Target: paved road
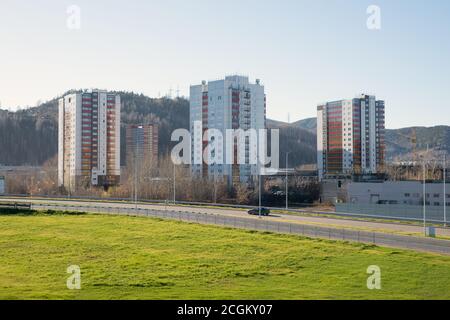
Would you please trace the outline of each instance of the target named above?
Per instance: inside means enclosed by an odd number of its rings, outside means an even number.
[[[350,218],[336,218],[302,215],[291,215],[274,213],[265,219],[272,219],[272,220],[292,223],[320,225],[334,227],[371,231],[402,234],[423,234],[423,226],[396,223],[353,220]],[[163,210],[170,209],[179,212],[187,212],[208,214],[217,215],[217,214],[224,215],[257,219],[258,217],[248,215],[245,210],[241,210],[233,208],[213,208],[193,206],[175,205],[177,206],[169,205],[169,206],[154,204],[138,204],[137,207],[141,209],[146,209]],[[99,207],[128,208],[133,205],[129,203],[88,201],[68,200],[31,199],[9,198],[0,198],[2,201],[31,202],[38,204],[45,204],[49,203],[82,206],[89,204]],[[437,235],[441,236],[450,237],[450,228],[436,228]]]
[[[366,230],[369,226],[385,228],[409,228],[401,230],[412,230],[417,227],[420,232],[419,227],[392,224],[345,220],[320,217],[303,217],[283,215],[260,218],[248,215],[245,211],[234,209],[225,209],[179,206],[170,206],[146,204],[114,203],[93,201],[34,199],[12,199],[1,198],[2,201],[33,203],[33,208],[40,210],[50,209],[59,210],[80,211],[116,214],[126,214],[159,217],[201,223],[221,225],[241,228],[303,235],[311,237],[366,243],[398,248],[404,248],[419,251],[442,253],[450,255],[450,241],[435,239],[361,230],[346,229],[342,228],[342,224],[346,225],[353,223],[362,224]]]

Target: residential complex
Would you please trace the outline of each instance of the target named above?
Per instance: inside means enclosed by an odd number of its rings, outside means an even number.
[[[192,173],[197,176],[210,177],[227,177],[229,183],[248,182],[252,176],[258,174],[258,165],[250,161],[249,150],[257,149],[257,141],[245,138],[245,155],[234,146],[230,150],[226,151],[227,140],[226,129],[240,129],[244,130],[255,129],[264,129],[266,122],[266,99],[264,88],[258,79],[254,85],[250,83],[248,77],[233,75],[221,80],[211,81],[190,87],[190,128],[192,135]],[[215,159],[223,159],[222,163],[214,162],[207,165],[204,161],[203,152],[209,141],[203,141],[201,145],[193,139],[202,139],[196,136],[194,132],[201,132],[201,136],[208,129],[218,129],[222,134],[222,140],[217,142],[223,147],[214,151],[214,155],[210,153],[205,157],[215,157]],[[239,157],[245,157],[245,161],[237,161]],[[232,163],[225,161],[228,157],[233,159]]]
[[[137,160],[141,164],[150,164],[150,162],[156,163],[158,156],[158,124],[142,124],[140,125],[128,125],[126,129],[126,147],[127,165],[131,161],[132,163]]]
[[[106,186],[115,185],[120,182],[120,109],[121,105],[120,96],[99,90],[91,90],[78,93],[68,94],[59,100],[58,176],[58,184],[67,188],[69,191],[81,185]]]
[[[345,174],[373,174],[381,172],[383,169],[385,158],[385,110],[384,101],[376,100],[375,96],[364,94],[351,100],[341,100],[320,104],[317,108],[318,113],[317,122],[317,155],[319,178],[322,179],[328,175]]]

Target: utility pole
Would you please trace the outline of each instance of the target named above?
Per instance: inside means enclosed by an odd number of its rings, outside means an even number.
[[[285,168],[286,172],[285,181],[286,203],[286,210],[288,210],[288,161],[289,153],[291,152],[287,152],[286,155],[286,166]]]

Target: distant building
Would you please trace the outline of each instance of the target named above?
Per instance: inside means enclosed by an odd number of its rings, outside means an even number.
[[[59,100],[58,178],[58,184],[71,190],[81,185],[106,186],[117,185],[120,181],[120,110],[121,104],[119,95],[109,93],[105,91],[94,90],[80,93],[68,94]]]
[[[158,159],[158,124],[144,124],[142,125],[128,125],[126,129],[126,149],[127,161],[134,161],[136,158],[140,163],[151,162],[156,162]]]
[[[383,171],[385,160],[385,106],[384,101],[378,100],[374,96],[364,95],[350,100],[343,100],[328,102],[317,107],[317,156],[319,177],[321,180],[328,175],[347,174],[375,174]]]
[[[195,130],[217,129],[223,134],[223,140],[219,142],[223,147],[227,145],[226,129],[265,129],[266,121],[266,99],[264,88],[257,79],[255,84],[250,83],[248,77],[234,75],[236,76],[228,76],[222,80],[203,82],[199,85],[193,85],[190,89],[190,128],[193,138]],[[203,149],[192,147],[192,164],[191,168],[194,175],[206,177],[227,177],[229,183],[248,182],[252,175],[257,175],[257,164],[237,164],[237,152],[234,152],[234,164],[219,164],[207,164],[203,162]],[[225,147],[218,151],[217,157],[227,159],[227,152]],[[250,146],[250,140],[245,140],[245,147],[247,151],[245,163],[249,163],[248,151]],[[201,128],[195,128],[196,124],[201,124]],[[207,146],[207,142],[203,142],[203,147]]]

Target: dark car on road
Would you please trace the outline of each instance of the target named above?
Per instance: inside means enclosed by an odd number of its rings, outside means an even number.
[[[259,215],[259,208],[255,208],[250,210],[249,209],[248,214],[253,215]],[[270,210],[266,208],[261,208],[261,215],[264,216],[268,216],[270,214]]]

